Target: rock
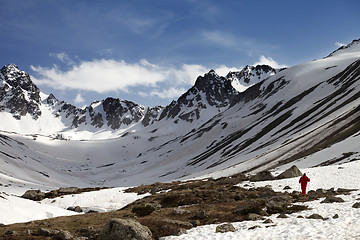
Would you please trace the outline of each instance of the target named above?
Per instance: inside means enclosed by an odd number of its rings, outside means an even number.
[[[344,202],[344,200],[342,198],[333,196],[328,196],[320,203],[329,203],[340,202]]]
[[[261,226],[257,225],[254,226],[247,229],[250,230],[252,230],[257,228],[261,228]]]
[[[360,202],[358,202],[356,203],[351,207],[356,208],[360,208]]]
[[[179,236],[187,233],[187,230],[183,228],[179,228],[179,229],[174,230],[172,234],[174,236]]]
[[[286,186],[282,189],[285,190],[290,190],[292,188],[290,186]]]
[[[57,240],[69,240],[73,239],[73,235],[69,232],[68,231],[60,230],[59,232],[55,234],[53,238]]]
[[[279,214],[277,218],[289,218],[286,214],[282,213],[280,214]]]
[[[254,213],[259,214],[262,212],[262,206],[260,206],[254,202],[248,201],[242,201],[233,211],[233,213],[237,215],[245,215],[250,213]]]
[[[205,210],[202,210],[198,212],[195,217],[199,219],[205,219],[209,217],[210,216],[209,212]]]
[[[355,191],[357,189],[349,189],[339,188],[335,191],[340,194],[349,195],[351,191]]]
[[[85,213],[98,213],[98,211],[94,210],[90,210]]]
[[[70,194],[74,194],[78,192],[79,190],[79,188],[77,187],[67,187],[65,188],[60,188],[57,190],[58,194],[63,195]]]
[[[270,219],[266,219],[263,223],[267,224],[272,223],[274,222]]]
[[[294,165],[293,166],[280,174],[275,178],[277,179],[281,179],[288,178],[299,177],[303,175],[299,169]]]
[[[25,192],[21,197],[23,198],[32,200],[36,201],[40,201],[44,199],[45,197],[45,193],[44,193],[39,190],[29,190]]]
[[[83,236],[89,237],[93,235],[99,231],[95,229],[94,228],[90,226],[82,229],[80,229],[80,234]]]
[[[290,197],[284,196],[272,196],[274,197],[270,197],[265,204],[266,208],[266,211],[270,214],[276,213],[280,213],[286,210],[287,207],[291,202],[289,198]]]
[[[252,181],[260,181],[273,180],[276,178],[268,171],[264,171],[260,172],[253,176],[251,176],[249,180]]]
[[[9,230],[5,232],[5,235],[13,235],[11,236],[16,235],[17,235],[17,232],[13,230]]]
[[[224,223],[226,224],[218,225],[216,228],[216,233],[221,232],[219,233],[231,232],[235,232],[236,230],[234,226],[230,223]]]
[[[26,235],[29,236],[31,235],[31,230],[27,229],[25,232]]]
[[[49,229],[45,228],[39,228],[37,232],[37,235],[40,236],[49,236],[53,235],[53,231]]]
[[[179,226],[186,228],[191,228],[194,226],[190,223],[185,221],[176,220],[168,219],[166,219],[161,220],[165,223],[171,224]]]
[[[190,223],[194,226],[192,227],[195,227],[200,226],[201,222],[199,220],[195,220]]]
[[[320,219],[324,220],[324,219],[321,215],[317,214],[313,214],[308,217],[306,218],[311,219]]]
[[[2,227],[7,226],[5,224],[1,223],[0,222],[0,227]]]
[[[333,217],[333,219],[335,219],[339,218],[339,215],[337,214],[336,213]]]
[[[175,215],[182,215],[188,214],[192,213],[188,210],[181,208],[175,208],[172,210],[172,214]]]
[[[265,218],[260,215],[254,213],[250,213],[246,216],[246,220],[254,221],[261,220],[265,220],[263,219]]]
[[[103,227],[97,240],[116,240],[120,239],[125,240],[131,240],[135,239],[140,240],[152,240],[152,234],[148,227],[142,225],[138,222],[132,219],[112,219]]]
[[[80,213],[83,212],[82,208],[80,206],[77,206],[73,207],[68,207],[67,210],[76,212]]]

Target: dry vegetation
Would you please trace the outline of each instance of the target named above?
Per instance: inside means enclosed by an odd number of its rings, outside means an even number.
[[[101,228],[112,218],[134,218],[142,224],[149,227],[155,239],[164,236],[178,234],[184,229],[189,229],[193,227],[206,224],[252,220],[260,218],[265,218],[271,214],[282,213],[290,213],[307,209],[294,203],[312,200],[325,196],[338,194],[334,190],[312,191],[306,197],[295,191],[291,193],[280,193],[268,188],[245,189],[234,185],[246,179],[242,174],[229,178],[221,178],[217,180],[210,179],[185,182],[158,183],[131,188],[126,191],[142,194],[149,192],[153,194],[137,201],[117,211],[105,213],[88,213],[74,216],[57,218],[3,226],[0,227],[0,239],[52,239],[52,236],[39,236],[38,232],[40,228],[56,230],[60,229],[68,231],[73,235],[85,239],[96,239]]]

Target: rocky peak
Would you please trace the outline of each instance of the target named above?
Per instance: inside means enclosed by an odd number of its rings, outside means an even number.
[[[209,108],[214,108],[218,110],[224,107],[228,107],[233,97],[237,95],[237,91],[233,88],[230,81],[224,77],[219,76],[213,69],[203,76],[199,76],[196,81],[194,86],[185,93],[176,101],[174,101],[166,107],[163,111],[160,116],[160,120],[166,117],[169,118],[169,117],[173,118],[177,117],[183,120],[191,122],[200,118],[202,111]]]
[[[37,87],[31,80],[29,74],[28,74],[24,71],[19,70],[18,66],[14,64],[10,64],[5,66],[1,69],[1,73],[3,77],[3,81],[4,81],[12,88],[20,87],[22,89],[26,91],[29,96],[30,100],[32,100],[38,103],[40,103],[40,91]]]
[[[23,71],[20,71],[16,64],[10,64],[9,65],[2,67],[0,71],[1,72],[0,99],[0,111],[8,111],[13,114],[16,119],[21,119],[21,116],[25,116],[28,112],[36,120],[41,114],[39,104],[41,104],[40,91],[37,87],[31,80],[29,74]]]
[[[237,89],[239,92],[243,92],[244,90],[250,86],[259,82],[277,73],[279,70],[267,65],[262,65],[252,66],[246,65],[241,71],[235,72],[229,72],[226,77],[228,79],[232,82],[233,87]]]
[[[58,102],[60,101],[51,93],[47,98],[46,101],[47,104],[54,105]]]
[[[128,125],[134,122],[138,122],[144,117],[145,108],[131,101],[122,100],[117,98],[111,98],[109,97],[103,101],[103,109],[106,114],[106,119],[110,127],[115,130],[119,128],[123,124]]]

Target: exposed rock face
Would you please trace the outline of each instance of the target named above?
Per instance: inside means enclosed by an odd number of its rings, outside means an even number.
[[[238,81],[237,82],[243,85],[246,85],[255,84],[277,73],[279,70],[275,69],[270,66],[266,65],[257,65],[255,66],[248,66],[244,67],[241,71],[237,72],[229,72],[226,77],[227,78],[234,82]]]
[[[14,64],[10,64],[1,68],[0,81],[0,112],[8,109],[11,114],[13,114],[14,118],[19,120],[28,113],[32,116],[33,119],[37,119],[40,117],[41,113],[39,106],[41,101],[40,96],[40,91],[37,87],[31,80],[29,75],[23,71],[20,71],[18,67]]]
[[[219,109],[226,107],[228,107],[231,101],[238,93],[231,85],[231,81],[227,79],[216,74],[214,70],[212,70],[203,76],[199,76],[196,81],[194,86],[185,93],[176,101],[174,101],[164,109],[160,116],[160,120],[164,118],[173,118],[177,117],[180,119],[190,122],[199,119],[202,111],[208,108],[212,108]]]
[[[118,99],[112,98],[108,98],[103,101],[102,106],[103,104],[103,109],[106,114],[107,125],[111,127],[114,130],[119,128],[123,124],[128,125],[134,122],[138,122],[143,118],[145,108],[141,106],[130,101],[125,101]]]
[[[152,234],[148,227],[142,225],[138,222],[132,219],[112,219],[111,221],[104,226],[98,238],[98,240],[116,240],[120,239],[125,240],[131,240],[135,239],[140,240],[152,240]]]

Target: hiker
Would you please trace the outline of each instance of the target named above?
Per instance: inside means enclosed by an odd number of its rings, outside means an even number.
[[[299,179],[299,182],[301,185],[302,192],[305,196],[306,194],[307,183],[310,182],[310,178],[307,177],[305,173],[304,173],[302,177]]]

